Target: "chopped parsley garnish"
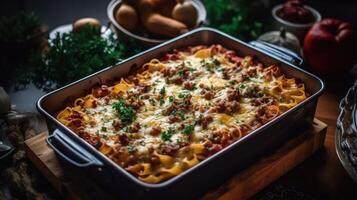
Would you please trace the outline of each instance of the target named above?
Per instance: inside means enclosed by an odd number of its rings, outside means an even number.
[[[219,66],[221,64],[220,61],[219,62],[216,58],[215,60],[214,58],[213,63],[214,64],[217,66]]]
[[[191,67],[188,67],[188,68],[190,72],[196,71],[197,70]]]
[[[184,71],[183,70],[179,70],[178,73],[178,75],[182,77],[183,75],[184,77]]]
[[[162,106],[165,102],[165,100],[164,99],[160,99],[160,106]]]
[[[144,140],[142,140],[138,143],[142,146],[146,146],[144,145],[146,144]]]
[[[169,102],[173,102],[174,100],[174,96],[169,96]]]
[[[155,100],[150,98],[149,101],[152,106],[155,106]]]
[[[188,135],[193,133],[194,129],[194,125],[189,125],[185,126],[185,128],[183,130],[183,134]]]
[[[181,93],[177,96],[180,98],[184,98],[185,95],[182,93]]]
[[[242,92],[242,90],[246,88],[247,86],[244,84],[239,84],[237,88],[236,86],[236,90]]]
[[[128,153],[132,154],[133,153],[136,151],[135,147],[134,147],[130,145],[127,146]]]
[[[121,99],[117,102],[113,104],[113,109],[115,109],[119,115],[120,118],[123,123],[132,123],[134,121],[135,117],[135,112],[133,108],[127,105],[126,105],[125,101]]]
[[[160,134],[162,140],[165,141],[171,141],[171,136],[173,135],[170,135],[170,134],[166,132],[162,132],[161,135]]]
[[[101,131],[103,132],[107,132],[107,128],[103,126],[102,128],[101,126]]]
[[[184,111],[181,110],[177,112],[181,119],[182,120],[186,119],[185,118],[185,114]]]
[[[132,131],[132,127],[130,126],[128,126],[124,128],[123,131],[129,133]]]
[[[166,88],[164,87],[162,87],[160,91],[160,94],[164,95],[166,92]]]
[[[178,97],[181,98],[185,98],[190,94],[186,93],[183,92],[179,94]]]
[[[170,127],[167,131],[162,132],[160,136],[163,141],[171,141],[171,138],[174,133],[175,135],[176,130],[174,128]]]

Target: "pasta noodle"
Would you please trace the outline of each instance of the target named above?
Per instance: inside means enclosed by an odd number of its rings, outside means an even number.
[[[72,102],[72,106],[67,107],[58,113],[57,119],[102,153],[143,182],[155,184],[169,179],[198,164],[203,160],[241,138],[295,106],[308,97],[304,84],[283,74],[279,67],[275,65],[265,67],[250,56],[241,57],[219,45],[205,46],[201,45],[179,51],[175,50],[161,59],[153,59],[135,72],[111,86],[104,85],[93,88],[91,93]]]

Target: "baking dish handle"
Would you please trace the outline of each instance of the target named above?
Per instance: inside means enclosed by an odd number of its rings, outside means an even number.
[[[102,165],[104,164],[94,157],[87,151],[83,148],[78,145],[71,139],[63,133],[58,129],[56,129],[46,140],[47,143],[56,153],[58,155],[66,161],[71,164],[75,166],[80,168],[93,167],[99,167],[104,166]]]
[[[297,54],[288,49],[269,43],[262,41],[250,41],[249,44],[270,55],[273,55],[290,63],[297,66],[302,67],[303,65],[303,59]]]

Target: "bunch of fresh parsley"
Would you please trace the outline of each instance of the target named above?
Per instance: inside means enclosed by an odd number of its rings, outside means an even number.
[[[56,37],[49,41],[49,49],[41,57],[37,57],[37,63],[33,74],[32,81],[36,86],[47,91],[57,88],[84,77],[104,68],[116,64],[121,60],[137,53],[141,51],[143,48],[133,41],[128,41],[125,43],[117,40],[112,33],[108,39],[99,35],[96,27],[88,25],[79,31],[80,32],[57,33]]]
[[[204,2],[208,13],[209,26],[216,28],[226,33],[236,37],[245,41],[254,39],[258,37],[262,32],[262,19],[259,19],[259,16],[265,15],[263,14],[257,15],[256,13],[262,10],[260,5],[257,5],[257,1],[245,0],[209,0]]]

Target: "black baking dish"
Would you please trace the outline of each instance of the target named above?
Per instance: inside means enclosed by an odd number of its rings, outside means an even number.
[[[208,28],[200,28],[171,40],[125,60],[117,65],[107,68],[43,96],[38,100],[37,107],[40,113],[46,117],[50,133],[48,143],[62,159],[67,161],[74,167],[79,168],[114,195],[123,199],[191,199],[196,198],[227,180],[232,175],[258,159],[259,157],[285,142],[301,129],[311,124],[313,120],[318,98],[324,92],[324,83],[317,77],[288,62],[278,54],[270,54],[265,51],[261,50],[216,30]],[[98,83],[103,84],[110,82],[123,76],[129,72],[130,68],[140,66],[151,59],[160,57],[171,50],[202,44],[206,45],[215,44],[220,44],[229,49],[236,51],[238,55],[251,55],[266,65],[274,63],[278,63],[285,74],[302,80],[305,84],[307,90],[310,95],[307,99],[275,119],[225,148],[219,152],[175,177],[158,184],[150,184],[142,182],[88,144],[56,119],[55,115],[59,110],[63,109],[68,98],[75,98],[85,95],[91,87]]]

